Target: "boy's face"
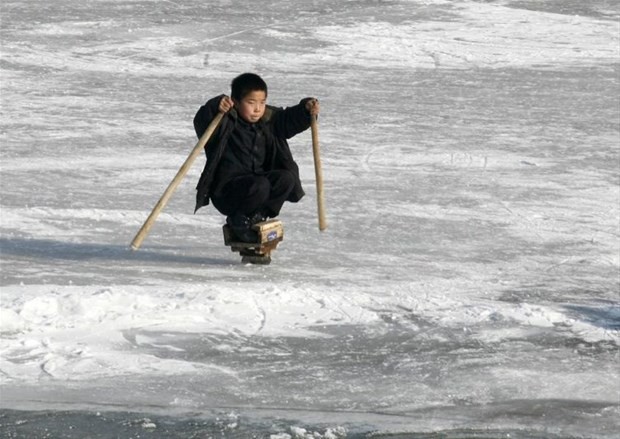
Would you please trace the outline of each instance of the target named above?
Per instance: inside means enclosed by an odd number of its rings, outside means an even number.
[[[252,91],[245,96],[241,101],[235,101],[237,113],[247,122],[252,123],[258,122],[265,113],[267,94],[263,91]]]

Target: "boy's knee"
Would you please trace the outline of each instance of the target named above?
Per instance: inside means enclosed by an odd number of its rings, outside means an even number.
[[[295,177],[293,173],[287,170],[282,170],[278,171],[278,179],[279,183],[285,186],[293,186],[295,183]]]
[[[257,178],[254,182],[254,191],[256,194],[260,194],[264,196],[265,198],[269,195],[271,188],[271,184],[270,182],[267,178],[263,177],[259,177],[261,178]]]

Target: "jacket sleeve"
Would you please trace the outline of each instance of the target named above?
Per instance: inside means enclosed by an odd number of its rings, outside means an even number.
[[[304,131],[310,127],[310,114],[305,107],[306,102],[311,98],[306,98],[301,100],[299,104],[274,112],[273,119],[274,133],[278,138],[289,139],[297,134]]]
[[[307,129],[310,125],[310,115],[305,106],[308,98],[302,100],[298,105],[284,109],[273,108],[272,122],[275,148],[276,148],[275,161],[275,168],[281,169],[285,169],[293,173],[295,180],[295,185],[286,201],[297,202],[305,195],[299,176],[299,168],[292,155],[287,140],[297,134]]]
[[[209,204],[209,189],[213,175],[212,171],[214,167],[210,166],[209,156],[213,156],[213,149],[208,146],[218,143],[217,136],[213,136],[205,146],[205,150],[207,157],[207,162],[203,170],[196,188],[197,190],[195,212],[201,207]],[[195,131],[198,138],[201,138],[210,123],[218,112],[219,104],[223,94],[207,101],[198,111],[193,120]],[[218,129],[218,132],[225,124],[224,120]]]
[[[224,95],[219,95],[209,100],[200,108],[195,116],[193,121],[196,134],[199,139],[202,136],[206,130],[210,122],[214,119],[217,114],[219,110],[219,105],[220,101]]]

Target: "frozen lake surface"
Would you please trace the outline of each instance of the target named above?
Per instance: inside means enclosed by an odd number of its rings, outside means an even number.
[[[27,2],[4,0],[1,7],[0,254],[0,432],[3,437],[89,437],[330,439],[370,437],[411,438],[612,438],[620,428],[620,101],[620,4],[611,0],[363,1],[156,1],[138,0]],[[128,249],[131,240],[195,144],[192,117],[205,100],[228,91],[231,79],[246,70],[260,73],[270,86],[269,103],[287,107],[310,95],[321,99],[320,135],[329,229],[318,232],[310,132],[303,133],[290,141],[308,195],[299,203],[284,206],[285,238],[268,266],[245,266],[222,242],[223,217],[210,206],[193,215],[194,188],[204,161],[200,157],[137,253]]]

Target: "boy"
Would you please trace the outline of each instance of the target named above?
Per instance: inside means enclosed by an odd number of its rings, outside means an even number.
[[[219,126],[205,147],[207,161],[197,186],[196,210],[212,201],[215,208],[221,213],[227,216],[226,221],[238,239],[245,242],[257,241],[257,233],[251,229],[254,224],[278,216],[284,201],[298,202],[304,194],[299,177],[299,171],[286,140],[310,127],[311,117],[319,114],[319,102],[313,98],[303,99],[298,105],[284,109],[266,105],[267,95],[267,85],[257,74],[245,73],[233,79],[231,86],[231,97],[221,95],[211,99],[199,109],[194,119],[196,134],[200,138],[218,112],[225,113]]]

